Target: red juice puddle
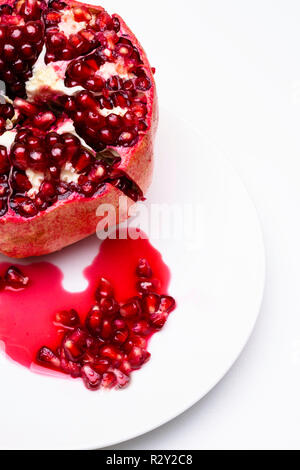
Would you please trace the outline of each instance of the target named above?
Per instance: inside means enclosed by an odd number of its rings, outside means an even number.
[[[78,293],[70,293],[62,287],[63,274],[57,266],[47,262],[33,263],[28,266],[13,264],[22,270],[30,279],[30,285],[22,291],[13,291],[5,290],[0,293],[0,341],[4,341],[6,354],[12,359],[23,366],[29,367],[35,362],[37,352],[43,345],[48,346],[54,350],[58,347],[61,340],[57,327],[53,322],[55,313],[62,310],[76,309],[83,323],[92,305],[95,305],[95,292],[99,278],[104,277],[111,282],[114,288],[116,300],[122,302],[137,294],[136,287],[137,278],[135,271],[140,258],[146,258],[151,266],[154,278],[160,280],[159,294],[167,294],[170,277],[169,269],[164,263],[159,252],[153,248],[148,239],[140,238],[136,240],[107,239],[102,243],[99,252],[90,266],[84,270],[84,275],[88,282],[88,286],[85,291]],[[11,263],[0,263],[0,275],[4,273]]]

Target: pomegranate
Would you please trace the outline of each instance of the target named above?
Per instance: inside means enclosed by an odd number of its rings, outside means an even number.
[[[119,214],[119,196],[127,196],[128,206],[143,198],[151,180],[153,167],[153,143],[157,125],[158,114],[156,94],[153,72],[144,51],[133,34],[118,15],[110,15],[102,8],[67,0],[0,0],[0,77],[6,84],[6,101],[0,104],[0,251],[9,256],[18,258],[51,253],[94,233],[101,218],[96,216],[96,210],[100,204],[113,204],[120,221],[128,216],[126,212]],[[142,261],[137,270],[143,272],[147,290],[150,273]]]
[[[75,378],[81,377],[87,388],[91,390],[97,390],[101,388],[123,388],[129,384],[131,373],[135,370],[139,369],[152,357],[147,350],[148,343],[151,336],[163,327],[170,314],[175,308],[175,300],[171,297],[152,292],[148,293],[137,292],[137,296],[121,304],[115,298],[112,284],[106,278],[101,278],[96,289],[96,304],[92,305],[85,317],[80,319],[76,310],[60,311],[54,317],[54,325],[61,328],[59,332],[60,344],[57,351],[46,346],[41,347],[36,356],[37,362],[45,367],[61,371]],[[147,260],[143,258],[139,262],[135,273],[140,280],[147,274],[147,279],[151,281],[153,274],[152,269]],[[107,303],[113,305],[113,309],[107,309]]]

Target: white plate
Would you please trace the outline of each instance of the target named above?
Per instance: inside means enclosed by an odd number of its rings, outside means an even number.
[[[162,112],[157,142],[155,179],[149,196],[149,202],[178,204],[179,209],[192,203],[200,207],[201,223],[197,240],[183,238],[176,240],[151,240],[163,255],[172,272],[170,292],[178,300],[178,306],[164,330],[153,338],[150,347],[152,359],[142,370],[134,374],[131,386],[124,391],[91,393],[85,389],[81,381],[63,380],[35,374],[1,356],[0,365],[1,380],[0,395],[0,449],[67,449],[98,448],[115,444],[142,434],[163,424],[185,411],[211,390],[230,368],[244,347],[253,329],[260,308],[265,278],[265,262],[263,241],[256,212],[241,182],[226,160],[218,152],[205,136],[195,133],[189,127],[166,112]],[[97,252],[99,241],[93,237],[46,259],[59,265],[65,273],[65,285],[79,290],[83,287],[82,269],[90,263]]]

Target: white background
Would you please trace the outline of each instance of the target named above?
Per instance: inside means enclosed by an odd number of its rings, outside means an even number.
[[[115,449],[217,449],[300,448],[300,176],[300,3],[296,0],[185,0],[168,0],[147,2],[130,0],[108,0],[101,3],[111,12],[116,11],[121,14],[140,39],[157,71],[157,81],[161,105],[182,116],[196,127],[206,132],[234,165],[246,185],[259,213],[266,243],[268,270],[266,290],[261,313],[255,331],[241,357],[223,381],[205,398],[185,414],[154,432],[115,447]],[[185,380],[184,371],[178,370],[180,380]],[[171,172],[172,155],[169,155]]]

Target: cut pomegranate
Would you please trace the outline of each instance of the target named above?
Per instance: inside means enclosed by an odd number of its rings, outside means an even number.
[[[49,253],[58,250],[95,232],[99,219],[95,213],[101,203],[115,206],[118,216],[119,196],[123,193],[128,199],[128,206],[143,198],[151,180],[153,165],[153,143],[157,122],[156,90],[152,71],[144,51],[122,19],[116,15],[110,16],[101,6],[91,6],[74,1],[20,0],[0,0],[0,77],[6,84],[7,100],[0,105],[0,179],[6,179],[5,186],[0,186],[0,251],[12,257],[24,257]],[[151,277],[146,268],[140,267],[143,279]],[[122,213],[121,220],[128,216]]]
[[[140,368],[150,359],[150,354],[147,350],[148,343],[152,335],[163,327],[175,305],[175,301],[172,297],[155,293],[139,294],[120,305],[115,298],[112,284],[105,278],[101,278],[95,293],[99,303],[91,307],[85,318],[80,321],[78,313],[74,310],[66,310],[58,312],[55,317],[55,325],[64,327],[64,335],[60,342],[57,354],[53,353],[51,349],[44,347],[39,350],[37,357],[38,362],[47,367],[55,368],[75,378],[81,376],[87,388],[92,390],[117,387],[122,388],[128,385],[131,372]],[[148,281],[151,282],[152,269],[147,260],[143,259],[136,268],[136,275],[141,274],[141,267],[144,276],[147,268]]]

